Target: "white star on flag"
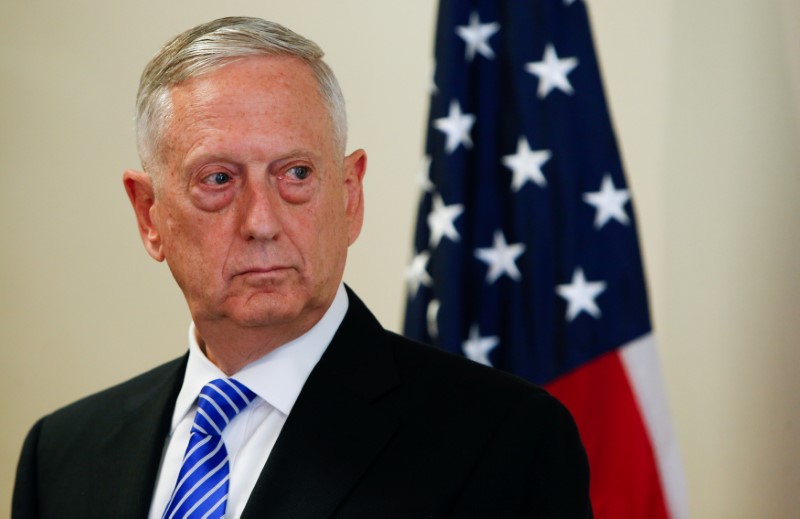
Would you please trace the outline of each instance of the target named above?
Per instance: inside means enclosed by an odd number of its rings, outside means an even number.
[[[502,156],[502,163],[513,171],[512,188],[516,193],[523,187],[526,182],[532,181],[541,187],[546,187],[547,183],[541,168],[553,156],[549,150],[531,150],[528,140],[524,137],[520,137],[518,141],[516,153],[511,155]]]
[[[430,243],[432,247],[436,247],[444,236],[455,242],[460,241],[460,234],[456,231],[454,222],[457,217],[461,215],[464,209],[463,204],[459,204],[445,205],[440,195],[436,194],[433,198],[433,206],[432,210],[427,217],[427,221],[430,231]]]
[[[430,258],[430,253],[427,251],[422,251],[413,258],[412,261],[406,270],[406,277],[409,287],[411,298],[416,295],[420,285],[431,286],[433,281],[427,271],[427,265]]]
[[[606,288],[606,283],[602,281],[594,282],[587,282],[583,272],[582,268],[578,267],[574,271],[571,283],[567,284],[558,285],[556,289],[558,295],[567,300],[568,304],[566,316],[567,321],[571,323],[583,310],[595,318],[599,318],[601,314],[600,308],[596,304],[595,300]]]
[[[418,172],[417,179],[418,185],[423,192],[428,192],[433,190],[434,186],[430,179],[430,166],[432,161],[431,156],[427,155],[422,159],[422,164]]]
[[[545,49],[542,61],[529,63],[525,65],[525,69],[530,73],[536,75],[539,79],[539,83],[537,93],[538,97],[543,98],[547,96],[555,87],[567,94],[573,94],[573,88],[567,76],[578,64],[578,59],[573,57],[560,59],[557,54],[553,45],[548,43]]]
[[[630,220],[623,206],[631,199],[628,189],[616,189],[610,174],[606,174],[603,178],[600,190],[596,192],[588,192],[583,195],[583,200],[596,208],[594,227],[600,229],[613,218],[624,225],[629,225]]]
[[[504,274],[508,275],[512,279],[516,281],[520,279],[521,275],[515,263],[516,259],[524,252],[526,247],[523,243],[512,244],[508,244],[501,229],[494,232],[494,242],[493,247],[476,249],[475,256],[480,260],[486,263],[489,267],[486,278],[487,283],[491,284]]]
[[[461,145],[467,148],[471,148],[473,144],[470,135],[471,128],[475,122],[475,115],[462,113],[458,100],[452,100],[450,105],[448,117],[435,119],[433,123],[434,127],[446,134],[446,140],[445,151],[450,154]]]
[[[438,314],[441,304],[438,299],[432,299],[428,304],[426,313],[427,329],[429,336],[434,339],[438,337]]]
[[[478,325],[471,325],[469,337],[462,345],[464,353],[469,359],[487,366],[493,366],[489,360],[488,355],[499,343],[499,337],[495,336],[491,336],[481,337],[479,331]]]
[[[467,61],[473,61],[476,52],[488,59],[494,59],[494,53],[487,40],[500,29],[500,24],[496,22],[481,24],[479,15],[476,11],[472,11],[470,16],[469,25],[456,27],[456,33],[466,42],[465,56]]]

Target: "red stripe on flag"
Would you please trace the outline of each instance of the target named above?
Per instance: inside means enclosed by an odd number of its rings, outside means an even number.
[[[668,515],[652,446],[624,367],[617,352],[610,352],[547,385],[546,389],[568,407],[575,419],[588,456],[591,473],[591,498],[596,518],[620,519],[631,518],[666,519]]]

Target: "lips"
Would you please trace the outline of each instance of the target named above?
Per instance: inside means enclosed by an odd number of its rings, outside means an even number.
[[[237,272],[233,277],[242,276],[266,276],[279,274],[285,271],[290,269],[290,267],[284,266],[272,266],[268,267],[254,267],[243,269]]]

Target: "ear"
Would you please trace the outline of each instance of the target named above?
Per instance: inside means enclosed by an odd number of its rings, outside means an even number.
[[[365,151],[361,149],[355,151],[344,159],[344,183],[345,193],[346,213],[348,224],[348,244],[354,243],[362,228],[364,211],[363,182],[363,178],[366,172],[367,158]]]
[[[147,252],[156,260],[160,262],[164,260],[161,237],[153,217],[153,211],[156,202],[151,178],[147,173],[130,170],[126,170],[123,175],[123,183],[134,210],[141,239]]]

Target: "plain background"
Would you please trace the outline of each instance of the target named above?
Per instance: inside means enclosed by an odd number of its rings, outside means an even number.
[[[140,70],[162,43],[181,30],[222,15],[245,14],[276,20],[319,42],[345,89],[351,125],[349,149],[364,147],[370,156],[366,185],[366,226],[351,252],[346,278],[388,328],[400,329],[405,293],[403,271],[411,255],[411,235],[418,195],[415,178],[420,166],[430,80],[435,4],[429,1],[320,0],[211,2],[6,0],[0,4],[0,362],[0,515],[8,510],[15,466],[23,436],[38,416],[183,353],[189,315],[165,265],[154,263],[143,250],[121,182],[122,170],[138,166],[132,126],[133,103]],[[800,214],[796,207],[800,184],[800,4],[793,0],[597,0],[590,7],[609,100],[637,209],[656,328],[673,417],[687,473],[692,515],[698,518],[795,518],[800,508],[800,303]]]

